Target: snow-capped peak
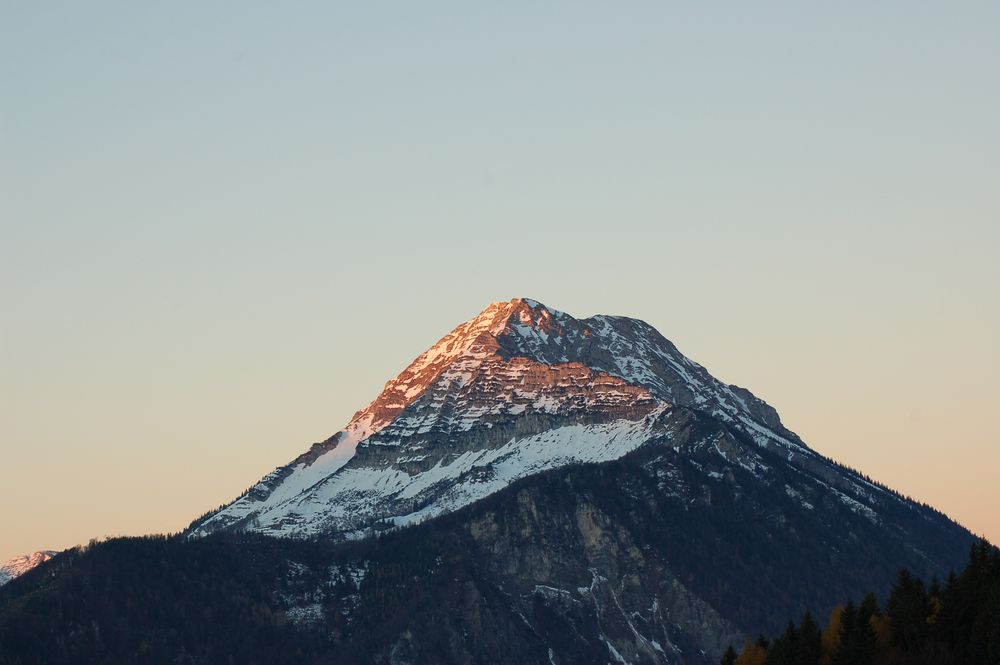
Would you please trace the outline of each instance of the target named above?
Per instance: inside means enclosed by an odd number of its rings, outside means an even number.
[[[377,516],[405,523],[411,513],[426,516],[449,510],[480,495],[479,488],[502,486],[524,475],[582,458],[573,441],[607,440],[616,442],[589,461],[619,457],[652,436],[647,426],[675,406],[691,407],[724,421],[764,447],[778,446],[799,452],[809,451],[795,436],[782,427],[775,411],[746,391],[719,382],[646,323],[624,317],[596,316],[581,320],[525,297],[491,304],[474,318],[460,325],[419,356],[385,386],[381,394],[338,433],[262,479],[245,496],[193,526],[195,535],[223,528],[259,529],[286,535],[306,535],[333,530],[344,534],[363,533]],[[477,480],[475,491],[462,479],[482,476],[493,480]]]
[[[16,556],[10,559],[0,567],[0,585],[2,585],[34,568],[40,564],[54,557],[58,552],[48,550],[44,550],[28,554]]]

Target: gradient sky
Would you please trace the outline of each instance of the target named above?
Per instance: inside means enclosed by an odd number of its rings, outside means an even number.
[[[178,530],[341,427],[419,352],[494,300],[528,296],[575,315],[623,314],[645,319],[721,379],[749,387],[813,447],[953,516],[972,530],[1000,542],[1000,436],[997,429],[1000,321],[1000,3],[872,3],[225,3],[4,3],[0,23],[0,470],[0,557],[112,535]]]

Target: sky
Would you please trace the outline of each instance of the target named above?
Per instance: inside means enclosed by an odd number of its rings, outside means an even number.
[[[1000,396],[1000,122],[1000,5],[994,2],[705,3],[532,2],[528,3],[2,3],[0,46],[0,559],[39,549],[62,549],[96,537],[177,531],[340,428],[419,353],[493,301],[527,296],[579,317],[606,312],[645,319],[716,376],[765,398],[810,446],[952,516],[971,530],[1000,543],[1000,442],[995,415]]]

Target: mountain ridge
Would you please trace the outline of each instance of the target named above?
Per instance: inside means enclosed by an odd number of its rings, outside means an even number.
[[[381,665],[484,662],[513,664],[624,663],[671,665],[718,662],[723,650],[763,631],[773,633],[805,609],[824,617],[841,598],[888,587],[901,567],[940,577],[961,564],[974,537],[948,518],[816,453],[783,425],[774,409],[748,391],[718,381],[645,322],[624,317],[595,316],[580,320],[529,299],[492,304],[417,357],[338,433],[271,473],[236,500],[196,521],[175,538],[117,539],[65,555],[0,590],[0,643],[14,654],[62,654],[48,662],[134,662],[155,653],[166,663],[183,656],[206,664],[239,652],[246,662],[377,663]],[[122,616],[120,606],[144,608],[140,617]],[[206,632],[204,615],[217,619]]]

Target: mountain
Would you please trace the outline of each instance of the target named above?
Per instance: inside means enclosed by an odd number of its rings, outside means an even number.
[[[54,551],[45,550],[13,557],[0,567],[0,586],[1,586],[20,576],[44,562],[54,557],[58,553]]]
[[[961,566],[975,538],[948,518],[816,453],[782,424],[775,410],[744,389],[720,382],[643,321],[610,315],[578,319],[528,299],[493,304],[419,356],[340,431],[271,473],[231,503],[194,521],[186,532],[171,538],[118,539],[69,553],[0,590],[0,662],[386,663],[717,663],[724,649],[762,631],[775,634],[806,608],[823,617],[842,599],[889,587],[903,566],[926,578]]]
[[[273,472],[231,504],[194,524],[190,533],[201,535],[222,529],[249,530],[283,536],[327,535],[339,538],[360,538],[379,528],[415,523],[473,502],[527,475],[576,462],[600,462],[615,459],[653,440],[669,441],[679,418],[692,409],[707,414],[754,441],[755,447],[719,449],[723,460],[760,474],[767,471],[755,448],[782,451],[790,464],[811,470],[832,484],[840,499],[859,512],[873,511],[883,491],[868,483],[842,477],[781,424],[776,411],[744,389],[719,382],[646,323],[625,317],[599,316],[578,320],[527,298],[491,304],[480,315],[454,329],[387,384],[379,397],[354,417],[344,429]]]

